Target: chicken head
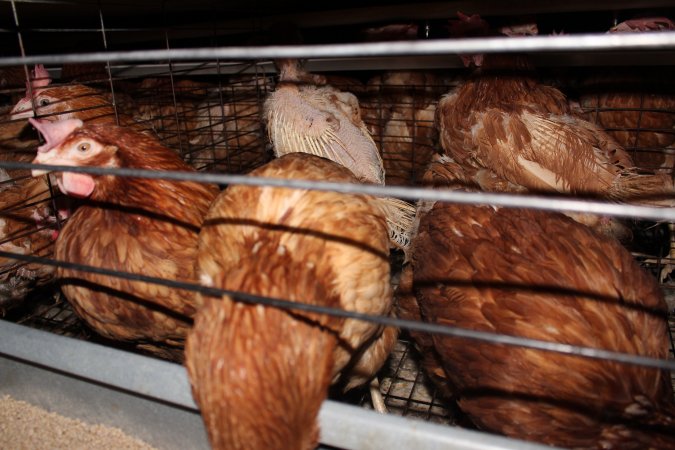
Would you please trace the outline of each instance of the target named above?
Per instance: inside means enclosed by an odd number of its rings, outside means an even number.
[[[51,86],[51,79],[48,72],[41,66],[36,66],[33,72],[33,79],[27,87],[25,97],[18,101],[10,112],[10,120],[16,120],[25,119],[38,116],[53,121],[75,118],[86,120],[93,120],[117,123],[114,112],[108,99],[99,90],[80,84],[74,84]]]
[[[84,125],[80,119],[71,119],[55,122],[42,121],[30,118],[30,122],[40,133],[45,138],[45,143],[38,148],[38,154],[32,163],[68,166],[75,166],[98,165],[106,160],[116,152],[117,147],[112,145],[105,145],[87,136],[80,136],[73,133]],[[92,175],[79,173],[63,172],[56,176],[58,186],[62,192],[75,197],[87,198],[91,195],[95,187],[95,181]],[[32,176],[40,176],[48,172],[47,170],[32,170]]]
[[[44,90],[52,81],[48,72],[43,65],[36,65],[33,71],[31,71],[32,81],[26,81],[26,94],[14,107],[10,112],[10,120],[16,120],[23,119],[35,116],[35,109],[39,110],[53,103],[57,100],[49,96]]]

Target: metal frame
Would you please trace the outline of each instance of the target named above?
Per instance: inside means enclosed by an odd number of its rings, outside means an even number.
[[[182,366],[99,345],[0,321],[0,391],[68,416],[116,426],[160,448],[209,448],[199,413],[192,399],[185,370]],[[110,74],[139,75],[166,73],[166,66],[159,62],[171,59],[169,73],[194,67],[193,75],[241,73],[241,65],[222,62],[205,64],[191,62],[203,60],[245,60],[253,62],[246,71],[275,72],[269,59],[284,57],[310,58],[307,68],[311,71],[374,68],[386,69],[408,67],[457,67],[456,54],[480,52],[541,52],[536,56],[557,65],[570,65],[566,61],[592,65],[604,60],[615,61],[622,56],[616,50],[632,51],[630,64],[650,63],[669,64],[675,53],[675,32],[652,34],[544,36],[520,38],[449,39],[430,41],[290,46],[234,47],[81,53],[0,58],[0,66],[41,63],[108,62]],[[353,406],[326,400],[320,414],[321,442],[325,445],[344,448],[517,449],[548,449],[552,448],[468,430],[427,423],[389,415],[382,415]],[[617,215],[648,217],[675,220],[675,209],[668,210],[568,200],[488,194],[445,193],[423,189],[340,186],[333,183],[271,182],[232,175],[200,176],[200,180],[247,184],[279,185],[416,198],[486,203],[557,210],[602,212]],[[589,3],[573,2],[569,9],[594,8]],[[443,5],[443,15],[459,6]],[[101,33],[106,32],[101,22]]]
[[[193,401],[185,368],[180,365],[42,331],[0,320],[0,392],[70,417],[120,428],[152,445],[165,449],[209,449],[208,443],[199,412]],[[327,400],[320,411],[321,443],[332,447],[356,449],[364,448],[474,450],[543,450],[552,448],[479,432],[376,413],[363,408]]]
[[[17,65],[106,62],[140,62],[170,60],[174,61],[221,60],[260,60],[280,58],[330,58],[359,57],[363,58],[389,56],[451,55],[456,54],[522,52],[576,52],[628,50],[632,51],[645,50],[673,50],[675,46],[675,31],[671,32],[650,33],[584,34],[555,36],[499,37],[456,39],[442,39],[422,41],[406,41],[340,44],[272,46],[234,46],[224,47],[96,52],[0,58],[0,67]]]

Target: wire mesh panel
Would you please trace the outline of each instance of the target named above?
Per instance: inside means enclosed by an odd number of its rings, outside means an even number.
[[[437,140],[434,118],[436,104],[441,95],[448,91],[447,81],[439,74],[427,71],[393,71],[374,76],[367,81],[365,92],[360,98],[361,107],[364,120],[381,152],[385,170],[387,184],[398,185],[412,185],[419,184],[426,167],[435,151]]]
[[[674,153],[675,132],[673,128],[675,124],[675,99],[670,82],[672,72],[669,67],[661,70],[647,73],[629,69],[619,69],[610,75],[603,71],[589,75],[581,82],[579,104],[582,114],[602,127],[626,149],[630,152],[637,166],[645,169],[671,173],[675,162]]]
[[[415,351],[412,341],[408,338],[402,338],[397,343],[380,375],[380,390],[383,395],[388,411],[394,414],[438,423],[453,424],[454,419],[451,407],[447,402],[440,398],[435,386],[430,381],[420,367],[418,362],[419,358]]]
[[[148,123],[164,144],[179,151],[195,169],[236,173],[245,173],[269,160],[269,147],[265,138],[261,121],[262,102],[271,87],[271,79],[263,74],[238,76],[204,77],[199,81],[190,78],[190,70],[183,73],[171,73],[165,76],[142,79],[130,93],[136,100],[135,118],[139,121]]]
[[[27,326],[38,329],[55,333],[59,335],[81,339],[90,340],[93,338],[93,333],[87,329],[85,325],[72,309],[65,298],[59,293],[52,290],[43,293],[41,297],[36,298],[36,301],[17,310],[12,312],[8,319]]]

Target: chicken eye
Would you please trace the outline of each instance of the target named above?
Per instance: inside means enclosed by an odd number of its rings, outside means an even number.
[[[44,98],[39,100],[39,106],[46,106],[50,103],[49,99]]]
[[[84,142],[85,143],[80,143],[77,148],[81,152],[85,152],[89,150],[91,146],[90,143]]]

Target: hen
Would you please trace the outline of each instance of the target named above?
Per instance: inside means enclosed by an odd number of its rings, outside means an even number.
[[[51,200],[50,189],[46,177],[30,178],[30,170],[18,169],[0,169],[0,250],[10,253],[44,257],[52,257],[54,240],[58,227]],[[35,288],[45,285],[53,279],[53,266],[39,265],[11,258],[0,257],[0,316],[20,305],[31,296]],[[0,107],[0,160],[16,162],[29,162],[35,157],[35,148],[38,144],[37,139],[22,132],[24,124],[12,121],[8,118],[9,107]],[[23,68],[12,69],[0,73],[0,86],[5,80],[10,87],[17,82],[25,82]]]
[[[51,121],[70,119],[79,119],[86,122],[117,124],[135,128],[139,131],[150,132],[148,127],[134,120],[132,116],[115,107],[110,94],[81,84],[73,84],[50,86],[52,81],[48,72],[43,66],[39,65],[32,71],[33,79],[31,83],[31,87],[26,89],[26,95],[12,109],[10,119],[16,120],[39,116]]]
[[[353,94],[339,91],[326,85],[323,77],[303,72],[297,60],[279,60],[279,83],[274,91],[265,100],[263,111],[269,137],[277,156],[295,152],[303,152],[327,158],[349,169],[359,181],[382,185],[385,181],[385,172],[380,154],[362,119],[358,101]],[[387,218],[393,246],[404,249],[409,241],[409,234],[414,208],[406,202],[391,198],[379,199],[387,213]]]
[[[649,170],[662,172],[672,177],[675,160],[673,149],[675,142],[675,93],[670,86],[673,73],[666,68],[649,71],[643,67],[638,70],[630,68],[619,70],[615,68],[607,73],[595,74],[582,82],[579,104],[581,113],[591,121],[605,128],[608,133],[630,152],[637,166]],[[675,29],[675,24],[667,18],[630,19],[611,28],[610,32],[636,32],[670,30]],[[675,268],[675,225],[670,223],[670,259],[661,270],[660,277],[663,282]],[[649,223],[641,227],[653,228],[653,224]]]
[[[71,216],[55,243],[55,255],[58,260],[176,280],[193,281],[198,233],[208,208],[218,191],[216,186],[199,183],[70,173],[57,173],[58,184],[63,193],[88,200]],[[180,350],[192,316],[198,305],[192,293],[163,286],[63,268],[58,268],[56,275],[61,281],[63,291],[77,313],[98,333],[108,338],[140,343],[151,351],[157,343],[169,345],[169,355],[180,359]],[[47,141],[39,148],[34,163],[75,166],[95,166],[161,170],[191,170],[175,153],[144,134],[110,124],[83,124],[81,120],[71,119],[54,123],[29,119]],[[32,174],[37,175],[45,172],[36,170]]]
[[[190,156],[191,164],[198,168],[207,167],[211,170],[218,170],[241,173],[260,166],[269,160],[269,146],[264,134],[261,122],[262,109],[258,97],[259,90],[264,90],[268,79],[264,77],[240,77],[228,80],[228,88],[218,92],[218,95],[200,102],[192,118],[189,143],[191,150]]]
[[[672,182],[661,174],[643,175],[636,173],[630,155],[610,137],[591,123],[571,115],[563,94],[555,88],[541,85],[528,75],[509,76],[485,73],[491,67],[498,69],[501,64],[493,58],[485,57],[485,71],[478,77],[469,81],[441,99],[437,111],[437,118],[442,146],[445,152],[460,164],[478,168],[488,168],[504,179],[534,191],[551,192],[570,192],[576,194],[599,195],[620,200],[633,200],[672,192]]]
[[[656,280],[637,266],[628,252],[615,241],[596,234],[590,229],[558,213],[477,206],[436,203],[420,205],[417,231],[412,244],[412,258],[401,279],[398,316],[464,328],[667,359],[669,343],[665,303]],[[442,336],[414,333],[427,371],[478,427],[513,437],[569,448],[675,448],[675,405],[668,371],[638,366]],[[452,186],[471,185],[458,164],[435,162],[428,174]]]
[[[225,297],[205,300],[186,343],[186,362],[194,396],[202,412],[212,447],[216,449],[314,449],[318,440],[317,414],[331,382],[342,382],[348,388],[367,382],[384,362],[396,338],[397,330],[357,320],[241,303]],[[381,203],[369,196],[267,187],[230,186],[214,202],[200,235],[197,269],[203,284],[248,293],[378,315],[388,315],[391,309],[392,294],[389,280],[388,233]],[[348,170],[331,161],[308,154],[296,153],[283,156],[250,173],[255,176],[341,182],[358,182]]]
[[[144,79],[135,90],[137,106],[133,110],[133,117],[153,130],[165,146],[178,150],[180,154],[187,154],[191,147],[190,140],[194,138],[193,130],[196,126],[198,111],[197,105],[205,97],[212,86],[208,84],[187,79],[179,80],[168,77],[150,78]]]
[[[368,82],[368,95],[360,101],[364,120],[375,141],[381,149],[387,184],[407,185],[416,184],[420,181],[433,152],[436,138],[436,131],[434,127],[434,116],[438,97],[445,91],[441,79],[432,73],[421,71],[393,71],[371,78]]]
[[[0,250],[11,253],[44,257],[51,257],[54,249],[54,240],[57,234],[56,220],[52,212],[50,191],[45,177],[1,181],[0,188]],[[14,307],[19,305],[34,288],[41,286],[52,280],[54,271],[54,266],[29,263],[10,258],[0,257],[0,316]]]
[[[616,69],[607,74],[593,76],[582,82],[579,104],[582,113],[592,121],[601,126],[625,148],[630,151],[636,164],[641,167],[671,173],[675,162],[675,156],[664,150],[671,147],[675,141],[675,94],[668,87],[672,74],[665,70],[651,71],[630,69],[620,70]],[[665,18],[627,20],[611,28],[610,32],[637,32],[675,29],[673,22]]]
[[[502,179],[504,185],[541,193],[564,193],[617,200],[672,205],[673,181],[664,174],[645,174],[639,173],[628,153],[606,133],[593,124],[572,114],[564,95],[556,88],[540,84],[533,75],[526,59],[521,56],[488,54],[482,57],[482,67],[465,82],[441,98],[435,115],[443,151],[465,169],[491,172],[489,179]],[[576,217],[583,221],[595,222],[598,218]]]

